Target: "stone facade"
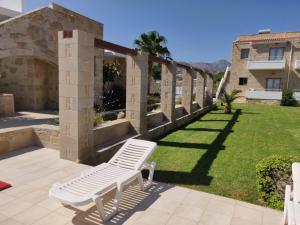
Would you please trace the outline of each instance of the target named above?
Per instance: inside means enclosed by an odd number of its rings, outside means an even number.
[[[127,69],[126,74],[127,78],[126,97],[126,118],[130,121],[132,126],[137,133],[144,134],[147,130],[146,116],[147,112],[147,96],[148,78],[147,73],[148,75],[148,54],[142,53],[136,56],[132,56],[128,55],[127,58]]]
[[[99,38],[103,38],[103,25],[100,23],[54,4],[49,7],[45,7],[0,23],[0,88],[1,92],[10,93],[14,94],[15,98],[16,110],[29,110],[58,109],[58,43],[57,32],[63,30],[68,30],[79,29],[93,34]],[[102,72],[97,70],[95,76],[95,90],[102,96],[102,78],[99,77]],[[102,62],[100,62],[98,69],[102,69]],[[103,54],[103,51],[98,54]]]
[[[7,116],[11,115],[15,113],[14,102],[14,96],[11,94],[0,94],[0,116]]]
[[[70,36],[65,37],[65,32],[61,31],[59,33],[59,106],[60,128],[61,133],[60,140],[60,152],[61,158],[79,162],[84,161],[91,157],[94,145],[93,136],[94,91],[94,73],[95,65],[94,61],[95,55],[95,50],[94,43],[95,37],[94,35],[83,31],[73,30]]]
[[[256,38],[257,40],[253,42],[249,41],[242,41],[243,36],[238,37],[236,41],[232,45],[232,64],[230,70],[230,74],[226,81],[225,88],[228,91],[235,89],[243,90],[241,94],[245,102],[245,92],[250,89],[263,90],[267,89],[267,79],[274,78],[280,79],[280,89],[284,89],[288,87],[292,89],[300,89],[300,71],[294,68],[295,61],[300,59],[300,43],[294,39],[289,39],[287,38],[281,41],[271,39],[272,35],[280,35],[281,33],[275,34],[271,33],[269,34],[260,34],[254,35],[249,38]],[[283,58],[285,61],[285,66],[283,70],[271,70],[273,69],[265,70],[248,70],[247,65],[248,61],[268,61],[270,48],[284,48],[284,54]],[[241,49],[249,49],[249,57],[241,58]],[[240,77],[247,78],[247,84],[242,85],[238,82]],[[269,35],[270,39],[264,42],[263,39]],[[288,83],[288,77],[290,78]],[[291,52],[291,47],[292,49],[292,55]]]

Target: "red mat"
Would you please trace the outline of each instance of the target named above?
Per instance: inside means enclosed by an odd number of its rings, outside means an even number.
[[[8,188],[11,187],[11,184],[1,181],[0,182],[0,191]]]

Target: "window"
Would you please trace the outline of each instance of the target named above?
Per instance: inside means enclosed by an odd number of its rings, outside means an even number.
[[[247,85],[248,78],[244,77],[240,77],[239,80],[239,85]]]
[[[278,47],[274,48],[270,48],[269,53],[269,58],[270,62],[272,60],[282,60],[284,55],[284,48],[282,47]]]
[[[274,79],[274,78],[270,79],[266,79],[266,87],[267,91],[279,91],[281,88],[280,89],[281,85],[281,79],[277,78]]]
[[[249,54],[249,49],[241,49],[241,54],[240,58],[243,59],[248,58]]]

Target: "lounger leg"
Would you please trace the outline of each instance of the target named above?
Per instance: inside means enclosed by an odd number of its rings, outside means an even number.
[[[96,196],[98,197],[94,197],[93,199],[96,205],[98,211],[102,220],[105,221],[107,220],[107,215],[105,213],[103,201],[101,196]]]
[[[118,185],[115,197],[113,201],[114,201],[113,204],[113,211],[116,211],[117,213],[119,206],[119,204],[120,202],[123,189],[123,184],[119,185]]]
[[[285,191],[285,195],[284,208],[283,223],[285,225],[289,224],[288,223],[288,214],[289,214],[288,210],[289,204],[291,197],[291,186],[289,185],[287,185]]]
[[[155,161],[154,163],[153,161],[150,165],[149,171],[148,182],[149,184],[147,185],[151,185],[153,180],[154,172],[156,165]]]
[[[142,191],[144,191],[145,187],[145,185],[143,179],[142,173],[139,173],[138,177],[137,177],[139,184],[141,192]]]

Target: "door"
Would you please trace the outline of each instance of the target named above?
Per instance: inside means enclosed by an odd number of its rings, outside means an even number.
[[[273,78],[271,79],[267,79],[266,86],[267,91],[280,91],[281,89],[281,79],[277,78]]]

